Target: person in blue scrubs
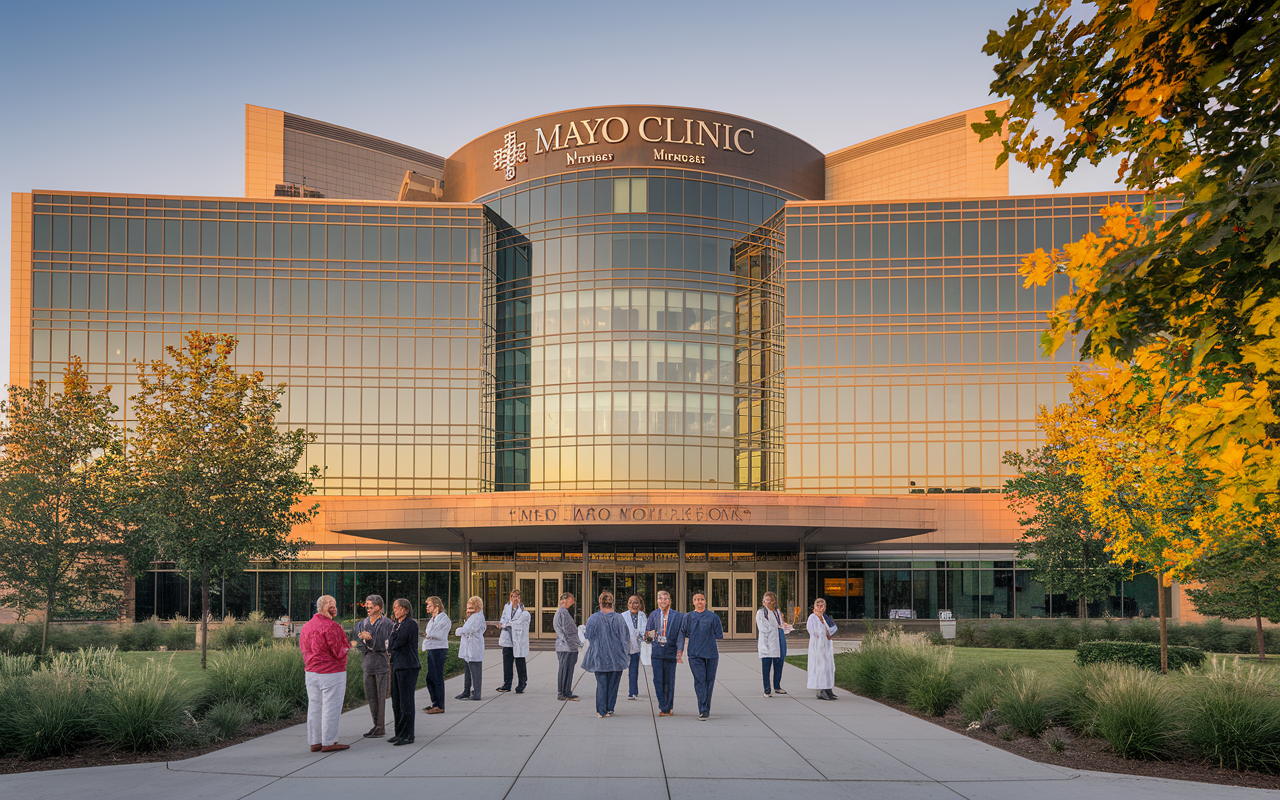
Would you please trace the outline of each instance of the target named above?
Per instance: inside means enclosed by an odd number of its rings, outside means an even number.
[[[588,645],[582,664],[583,671],[594,673],[597,685],[596,708],[598,717],[613,717],[623,670],[627,668],[630,658],[629,653],[632,634],[622,616],[614,612],[614,595],[606,590],[599,597],[600,610],[591,615],[585,626],[585,635]]]
[[[708,720],[718,663],[718,649],[717,640],[723,639],[723,627],[720,617],[715,613],[706,609],[707,599],[703,592],[693,594],[694,611],[684,615],[677,648],[677,661],[682,661],[681,657],[686,641],[690,667],[693,676],[699,711],[698,720],[703,721]]]
[[[657,608],[648,617],[646,637],[652,644],[652,663],[654,686],[659,708],[659,717],[673,716],[674,689],[677,659],[679,651],[678,635],[681,629],[684,614],[671,609],[671,595],[664,590],[657,593]]]

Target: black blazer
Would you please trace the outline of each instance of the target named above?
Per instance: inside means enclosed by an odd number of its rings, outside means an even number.
[[[411,670],[420,669],[420,663],[418,653],[419,627],[417,621],[407,616],[404,620],[394,624],[389,646],[391,666],[392,670]]]

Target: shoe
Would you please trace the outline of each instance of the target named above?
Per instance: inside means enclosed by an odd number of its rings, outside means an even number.
[[[438,707],[432,707],[425,712],[428,714],[440,714],[445,713],[445,709]]]
[[[320,747],[322,752],[335,752],[350,749],[350,745],[338,743],[333,743],[335,744]]]
[[[398,746],[413,744],[414,740],[411,736],[410,738],[397,740],[394,744]]]
[[[627,699],[630,701],[636,701],[639,699],[638,695],[629,695]]]
[[[669,711],[663,711],[659,713],[658,717],[673,716],[673,712]]]
[[[523,688],[518,688],[516,689],[515,690],[515,694],[521,694],[525,693]]]
[[[773,696],[768,692],[764,692],[763,695],[764,698],[770,698]]]
[[[786,695],[787,693],[786,691],[781,688],[775,688],[773,691],[774,694],[782,695]]]
[[[610,711],[605,714],[606,717],[610,717],[614,716],[614,712],[612,711]]]
[[[506,693],[510,691],[510,687],[499,687],[495,690],[500,693]]]
[[[473,695],[468,697],[462,698],[465,700],[475,701],[479,701],[482,699],[478,696]]]
[[[469,693],[463,693],[455,697],[456,700],[465,700],[469,699]]]
[[[386,740],[388,743],[394,745],[398,743],[399,742],[399,738],[394,736]]]
[[[373,730],[363,735],[363,738],[381,738],[385,736],[385,730]]]
[[[580,700],[580,696],[576,695],[570,695],[566,697],[566,700],[571,701],[578,701]]]
[[[322,746],[318,744],[310,745],[310,752],[318,752],[322,750]]]
[[[706,721],[710,718],[708,713],[700,713],[698,717],[698,721]]]
[[[558,695],[557,697],[557,701],[563,702],[564,701],[568,701],[566,697],[562,695]]]
[[[426,713],[430,713],[433,708],[435,708],[434,704],[433,706],[424,707],[423,710]]]
[[[606,717],[608,715],[602,714],[597,714],[597,717],[602,719]]]

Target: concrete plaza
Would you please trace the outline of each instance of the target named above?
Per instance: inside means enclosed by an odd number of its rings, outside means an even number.
[[[1070,770],[1026,760],[884,706],[837,690],[839,702],[818,701],[805,687],[805,672],[787,665],[783,683],[791,695],[763,698],[759,661],[753,653],[722,653],[710,720],[699,723],[688,665],[678,667],[675,717],[658,718],[647,668],[641,680],[641,702],[626,701],[626,675],[615,718],[597,719],[594,709],[595,678],[579,672],[576,686],[581,702],[555,701],[555,653],[534,651],[529,658],[529,689],[522,695],[494,693],[501,676],[501,651],[489,649],[485,664],[483,701],[453,701],[461,686],[461,677],[448,681],[447,714],[418,716],[415,745],[395,748],[382,739],[360,739],[371,723],[366,707],[343,714],[339,738],[353,747],[340,753],[310,753],[302,725],[185,761],[30,773],[0,777],[0,796],[25,800],[209,798],[213,800],[347,800],[360,797],[435,797],[575,800],[579,798],[811,799],[864,797],[877,799],[1066,800],[1122,796],[1133,800],[1278,797],[1276,792]],[[426,704],[426,691],[418,692],[418,708]]]

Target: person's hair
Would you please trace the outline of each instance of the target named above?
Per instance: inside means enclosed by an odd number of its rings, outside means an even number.
[[[515,597],[522,597],[520,590],[514,588],[509,594],[509,598],[514,596]]]
[[[762,597],[762,599],[773,598],[776,604],[777,600],[777,597],[775,593],[771,591],[767,591]]]
[[[825,598],[821,597],[817,597],[814,602],[814,608],[820,603],[824,606],[828,605],[827,604]]]
[[[691,597],[691,599],[699,596],[703,596],[705,601],[707,596],[706,596],[705,592],[701,591],[695,591]]]
[[[435,596],[430,596],[425,601],[427,606],[434,606],[443,609],[443,605],[442,601],[439,597]]]
[[[483,600],[478,596],[473,596],[468,599],[467,604],[468,607],[475,606],[479,611],[483,611]]]
[[[560,597],[560,601],[564,601],[570,599],[575,599],[573,594],[568,592],[564,592]]]
[[[657,592],[657,596],[660,597],[665,594],[670,600],[671,595],[668,590],[661,590]]]
[[[638,595],[633,594],[628,600],[628,605],[630,604],[631,600],[635,600],[639,601],[642,608],[644,607],[644,603],[642,598]]]
[[[371,594],[366,598],[365,605],[367,610],[369,605],[376,605],[381,609],[385,609],[386,605],[382,597],[376,594]]]
[[[606,590],[601,593],[598,599],[599,605],[603,608],[613,608],[614,604],[614,595],[610,592]]]
[[[316,608],[318,612],[322,609],[327,607],[331,603],[337,604],[334,597],[329,595],[321,595],[316,601]]]
[[[401,607],[406,610],[407,617],[413,617],[413,609],[409,600],[404,598],[397,598],[393,604]]]

